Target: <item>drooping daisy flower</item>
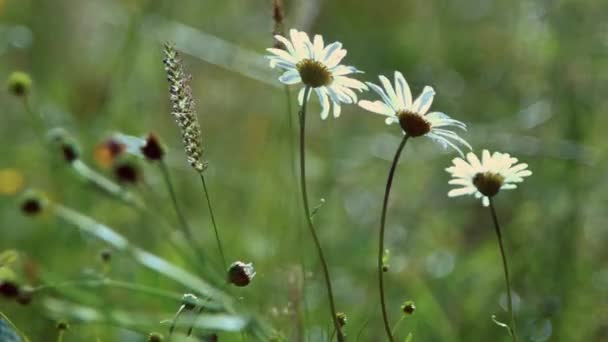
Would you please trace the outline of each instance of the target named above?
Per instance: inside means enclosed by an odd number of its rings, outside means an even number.
[[[471,152],[467,154],[467,161],[461,158],[457,158],[453,159],[453,165],[445,170],[452,175],[453,179],[449,181],[449,184],[461,186],[463,187],[449,191],[448,196],[453,197],[465,195],[473,195],[477,198],[481,198],[484,206],[488,206],[490,197],[495,196],[501,190],[514,189],[517,187],[516,183],[522,182],[524,177],[532,175],[531,171],[527,169],[528,165],[524,163],[517,164],[518,159],[513,157],[506,153],[495,152],[492,154],[487,150],[483,150],[481,161],[476,155]]]
[[[340,65],[340,63],[347,53],[340,42],[333,42],[325,47],[322,35],[315,35],[313,43],[305,32],[290,29],[290,40],[280,35],[274,37],[285,46],[286,50],[275,48],[266,49],[273,55],[266,57],[270,60],[270,68],[278,67],[286,71],[278,78],[280,82],[289,85],[301,83],[305,86],[299,91],[298,98],[300,107],[304,102],[305,87],[311,87],[317,95],[322,107],[321,118],[327,119],[330,109],[330,101],[333,106],[333,117],[339,117],[341,110],[341,104],[357,103],[357,96],[353,89],[361,91],[367,90],[367,86],[362,82],[346,76],[352,74],[362,72],[351,66]]]
[[[425,86],[420,96],[413,100],[409,86],[404,77],[399,71],[395,71],[394,80],[395,86],[383,75],[378,76],[384,88],[367,81],[368,86],[380,96],[383,101],[371,101],[363,100],[358,103],[361,107],[371,112],[387,116],[385,122],[388,124],[399,123],[404,133],[411,137],[426,136],[441,144],[444,148],[448,146],[452,147],[462,155],[462,152],[455,142],[459,143],[471,149],[469,144],[455,133],[447,128],[454,127],[466,130],[466,125],[459,121],[452,119],[446,114],[439,112],[428,112],[433,100],[435,92],[431,86]]]

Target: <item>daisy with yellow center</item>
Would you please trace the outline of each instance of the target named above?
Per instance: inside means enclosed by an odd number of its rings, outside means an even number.
[[[451,147],[462,155],[458,144],[471,148],[467,142],[448,128],[454,127],[466,130],[465,124],[453,119],[441,112],[428,112],[434,99],[435,92],[431,86],[425,86],[420,96],[414,100],[409,85],[400,71],[394,71],[394,86],[387,77],[380,74],[379,78],[382,86],[367,82],[368,86],[380,96],[381,100],[372,101],[364,100],[358,102],[359,106],[371,112],[386,116],[385,124],[399,123],[404,134],[394,156],[388,175],[384,195],[380,222],[377,264],[377,270],[381,309],[385,331],[389,341],[395,341],[388,315],[384,289],[383,271],[384,239],[389,198],[397,165],[403,150],[409,138],[414,138],[422,136],[426,136],[441,144],[444,148]]]
[[[299,91],[298,98],[300,106],[304,103],[304,97],[307,92],[307,102],[311,92],[310,89],[314,90],[322,107],[321,118],[325,119],[329,116],[330,108],[333,104],[333,116],[337,118],[341,113],[341,104],[357,103],[357,94],[352,90],[364,91],[368,87],[362,82],[347,76],[353,74],[362,72],[353,67],[340,64],[347,53],[340,42],[334,42],[325,46],[322,35],[315,35],[312,42],[307,33],[293,29],[289,31],[290,40],[280,35],[274,37],[284,45],[286,50],[275,48],[266,49],[273,55],[267,56],[271,68],[278,67],[286,71],[279,77],[279,81],[287,85],[301,84],[305,86]]]
[[[382,75],[379,76],[382,87],[367,81],[368,86],[379,95],[382,101],[377,101],[360,100],[358,105],[371,112],[386,116],[386,124],[399,123],[404,133],[411,137],[427,136],[445,147],[452,147],[462,155],[462,152],[456,143],[471,149],[470,145],[449,128],[453,127],[466,130],[466,125],[460,121],[452,119],[446,114],[439,112],[428,112],[434,99],[435,91],[431,86],[425,86],[419,97],[414,100],[407,82],[400,71],[394,71],[394,87],[388,78]]]
[[[498,325],[507,329],[512,338],[513,342],[518,342],[515,317],[513,309],[512,295],[508,264],[502,234],[493,199],[501,190],[515,189],[518,183],[522,183],[524,178],[533,174],[525,163],[517,163],[519,159],[512,157],[506,153],[495,152],[491,155],[488,150],[483,150],[481,161],[474,153],[468,153],[466,160],[459,158],[455,158],[452,166],[445,169],[454,177],[448,183],[462,187],[449,191],[448,196],[453,197],[465,195],[473,195],[477,198],[481,198],[483,206],[489,207],[498,241],[502,260],[507,293],[507,302],[510,324],[499,322],[493,314],[492,318]]]
[[[448,183],[462,187],[450,191],[447,196],[452,197],[467,195],[473,195],[477,198],[482,199],[482,204],[487,207],[490,203],[490,198],[498,194],[500,190],[516,189],[518,183],[522,182],[524,177],[532,175],[531,171],[527,169],[528,165],[524,163],[517,164],[518,159],[513,157],[506,153],[495,152],[492,154],[487,150],[483,150],[481,161],[474,153],[468,153],[466,159],[460,158],[455,158],[452,166],[446,169],[454,178]]]

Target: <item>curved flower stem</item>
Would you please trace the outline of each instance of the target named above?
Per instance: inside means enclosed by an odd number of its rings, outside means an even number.
[[[201,262],[205,262],[206,258],[203,252],[196,243],[191,230],[184,216],[178,203],[176,194],[170,178],[169,171],[168,167],[164,160],[160,160],[158,165],[159,165],[165,183],[168,189],[172,202],[174,208],[177,216],[180,222],[180,226],[183,234],[200,259]]]
[[[297,309],[298,313],[296,317],[297,321],[296,325],[297,329],[296,338],[297,341],[303,341],[303,337],[304,325],[308,315],[307,311],[305,290],[306,286],[306,278],[305,276],[306,270],[304,258],[307,252],[304,247],[300,244],[299,251],[299,261],[302,273],[301,294],[301,299],[302,307]],[[292,179],[296,179],[297,175],[296,168],[296,156],[293,133],[293,122],[292,118],[293,108],[289,84],[284,86],[286,99],[287,119],[289,144],[290,170]],[[301,224],[298,224],[297,241],[301,241],[302,233]],[[299,197],[295,196],[295,206],[290,208],[290,215],[291,213],[291,209],[299,206]],[[314,208],[313,210],[313,217],[314,215]]]
[[[300,182],[304,209],[307,223],[315,245],[322,267],[325,281],[328,293],[330,310],[334,326],[337,332],[337,337],[339,342],[344,341],[344,336],[337,319],[333,293],[328,267],[318,236],[317,236],[310,212],[308,199],[306,181],[305,134],[306,110],[307,101],[312,87],[306,86],[304,93],[304,100],[299,114],[300,124]]]
[[[214,232],[219,251],[222,261],[224,271],[227,269],[227,266],[225,257],[217,226],[210,199],[206,183],[203,173],[201,171],[200,176],[202,182],[207,203],[209,212],[214,230]]]
[[[378,266],[378,277],[380,297],[381,307],[385,331],[390,341],[395,341],[392,333],[386,308],[383,277],[384,273],[383,268],[384,241],[386,218],[388,203],[389,198],[395,171],[400,157],[403,150],[409,137],[408,135],[404,135],[393,159],[389,172],[386,185],[383,202],[379,235]]]
[[[499,245],[502,259],[507,291],[508,309],[512,325],[508,326],[509,330],[514,342],[518,342],[515,325],[515,319],[513,310],[512,305],[512,301],[510,280],[508,268],[507,259],[504,247],[502,237],[500,226],[498,222],[497,216],[493,202],[492,198],[490,196],[489,201],[489,205],[498,240]]]

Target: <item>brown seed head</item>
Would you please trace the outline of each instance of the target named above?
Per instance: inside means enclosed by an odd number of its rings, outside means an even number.
[[[499,191],[502,186],[504,181],[504,177],[500,174],[488,172],[478,173],[473,177],[473,183],[476,187],[482,194],[486,196],[491,197],[495,196]]]
[[[329,85],[333,82],[333,77],[327,66],[318,61],[310,59],[304,59],[297,64],[296,67],[300,75],[303,84],[315,88]]]
[[[414,137],[422,136],[430,132],[431,128],[431,124],[422,116],[416,113],[408,111],[399,111],[397,115],[400,125],[405,133],[409,136]]]

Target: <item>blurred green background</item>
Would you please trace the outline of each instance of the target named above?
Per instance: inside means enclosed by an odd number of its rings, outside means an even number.
[[[508,152],[528,163],[534,174],[516,190],[501,193],[496,202],[510,260],[520,338],[525,341],[608,341],[608,197],[606,128],[608,124],[608,2],[601,0],[493,0],[285,1],[286,26],[323,34],[326,42],[340,40],[349,52],[344,62],[367,72],[358,79],[377,82],[376,75],[402,71],[416,94],[428,83],[438,91],[432,107],[468,124],[470,130],[462,135],[479,151],[484,148]],[[255,315],[291,341],[302,318],[309,341],[326,339],[330,323],[319,265],[304,224],[294,169],[296,127],[290,131],[284,90],[261,56],[272,43],[271,0],[241,1],[180,0],[0,0],[0,78],[6,79],[14,69],[29,72],[34,82],[29,102],[48,127],[64,127],[79,140],[84,161],[112,177],[95,156],[96,147],[116,131],[139,136],[155,131],[169,147],[168,161],[179,198],[200,243],[215,259],[216,249],[199,179],[186,163],[176,125],[172,121],[162,60],[162,42],[175,41],[191,74],[209,167],[206,175],[228,259],[253,262],[258,273],[249,287],[229,291]],[[387,244],[391,252],[390,271],[386,277],[390,316],[397,321],[403,300],[415,300],[417,311],[403,321],[398,336],[413,332],[414,341],[508,341],[508,334],[489,319],[493,313],[506,322],[504,279],[490,213],[472,198],[449,199],[446,168],[456,153],[442,150],[426,138],[408,143],[396,176],[388,218]],[[308,131],[309,191],[313,208],[323,198],[327,201],[315,217],[336,290],[338,310],[347,313],[349,340],[383,341],[375,272],[377,237],[381,201],[390,161],[400,139],[399,129],[357,107],[345,106],[340,119],[319,120],[316,99],[311,106]],[[59,156],[44,148],[19,99],[5,91],[0,94],[1,112],[0,137],[0,250],[17,249],[20,258],[14,266],[19,283],[33,285],[81,279],[102,271],[99,254],[106,246],[48,214],[32,220],[18,210],[17,188],[32,187],[45,192],[47,196],[113,227],[136,244],[195,272],[167,243],[167,235],[154,217],[147,217],[91,189],[75,177]],[[49,307],[49,298],[99,308],[173,315],[180,303],[114,289],[77,287],[38,293],[27,307],[0,298],[0,310],[35,342],[56,339],[55,320],[63,318]],[[188,291],[118,254],[112,258],[110,277],[180,293]],[[142,341],[145,335],[109,324],[72,324],[65,341]],[[157,212],[176,222],[159,170],[143,162],[145,185],[132,189],[160,207]],[[140,330],[167,332],[168,325],[153,321]],[[220,340],[241,340],[241,334],[220,333]],[[301,318],[297,308],[306,307]]]

